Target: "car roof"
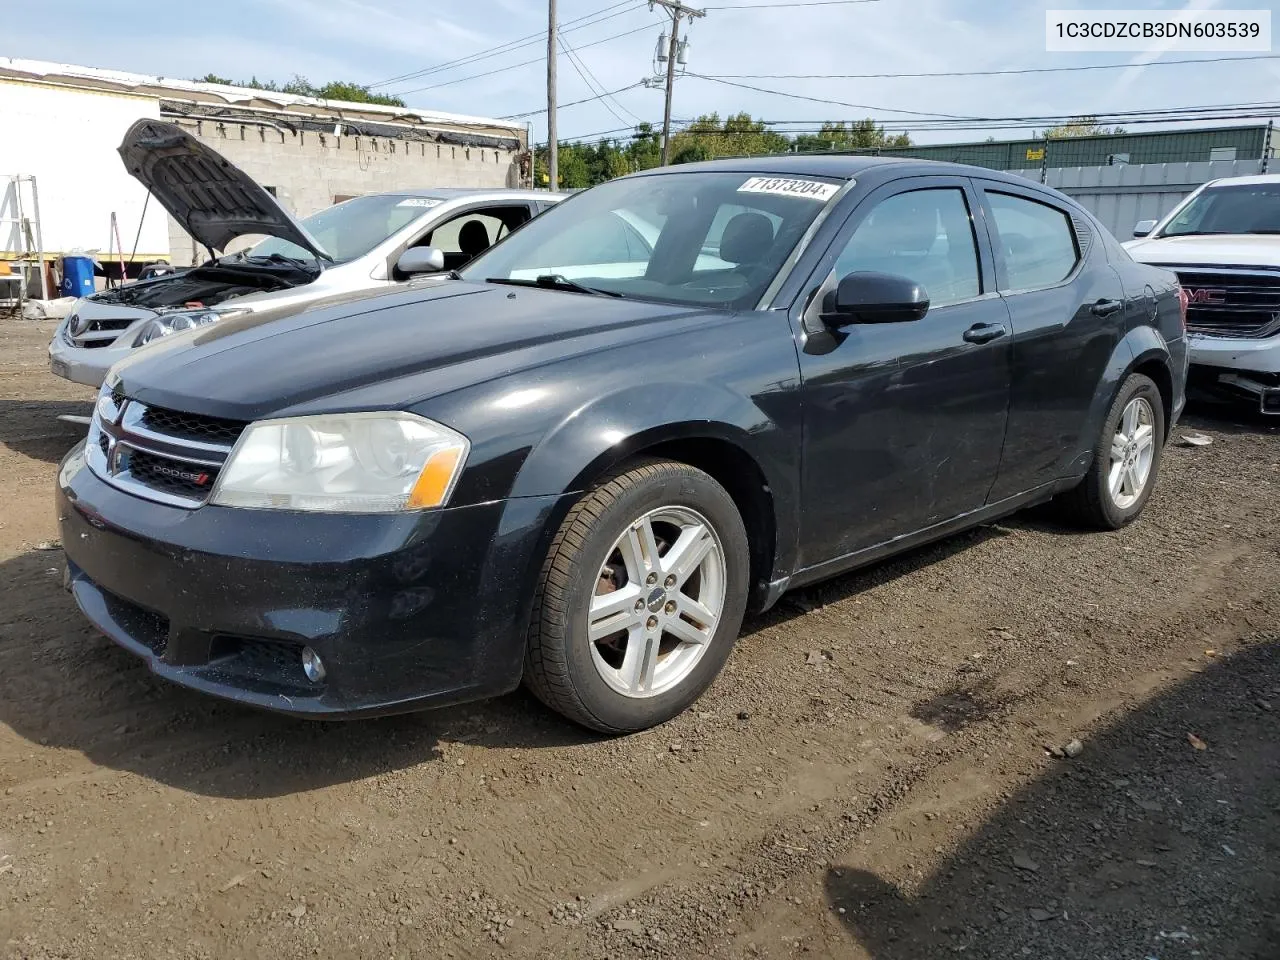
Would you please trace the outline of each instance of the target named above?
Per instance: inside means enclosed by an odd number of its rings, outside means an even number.
[[[517,189],[501,187],[485,188],[427,187],[380,191],[367,196],[406,196],[446,200],[463,199],[476,196],[499,196],[513,199],[556,200],[564,199],[566,194],[548,191],[539,191],[528,189]]]
[[[640,177],[661,173],[713,171],[785,176],[813,176],[847,180],[874,171],[882,174],[977,176],[1023,186],[1041,187],[1041,185],[1020,176],[993,169],[963,164],[904,157],[890,157],[823,153],[731,158],[684,164],[672,167],[654,168],[631,176]]]
[[[1245,176],[1216,178],[1205,185],[1238,185],[1271,184],[1280,183],[1280,174],[1262,174]]]

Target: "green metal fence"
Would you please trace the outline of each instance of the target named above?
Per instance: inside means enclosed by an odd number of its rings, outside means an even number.
[[[884,155],[964,163],[1000,170],[1023,170],[1039,166],[1056,167],[1101,166],[1115,163],[1134,164],[1246,160],[1260,160],[1268,149],[1269,129],[1267,125],[1257,125],[1174,131],[1162,131],[1048,139],[1025,139],[1006,141],[928,145],[870,150],[838,151],[843,153]]]

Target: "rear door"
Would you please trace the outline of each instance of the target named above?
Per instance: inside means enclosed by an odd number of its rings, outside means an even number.
[[[931,301],[927,315],[917,322],[848,325],[828,338],[808,337],[800,353],[805,419],[802,538],[805,566],[815,565],[942,522],[982,506],[997,474],[1010,389],[1009,317],[995,289],[994,270],[979,207],[968,179],[955,177],[922,177],[897,180],[872,192],[858,204],[809,281],[818,293],[808,301],[808,328],[816,329],[822,302],[839,278],[856,271],[877,271],[905,276],[923,285]]]
[[[1087,440],[1081,434],[1099,382],[1123,330],[1126,299],[1119,275],[1109,264],[1102,243],[1084,217],[1073,216],[1070,206],[1043,192],[998,181],[977,180],[995,255],[997,283],[1012,316],[1012,389],[1006,441],[998,475],[989,497],[992,503],[1027,491],[1073,473],[1073,462]]]

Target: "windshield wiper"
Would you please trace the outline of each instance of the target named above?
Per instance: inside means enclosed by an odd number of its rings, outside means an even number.
[[[591,287],[580,283],[558,274],[543,274],[532,280],[524,279],[486,278],[486,282],[498,284],[554,289],[600,296],[606,296],[620,298],[626,296],[619,292]]]
[[[307,259],[291,257],[278,253],[273,253],[265,255],[261,255],[245,256],[244,259],[249,262],[260,262],[285,263],[304,268],[309,268],[317,262],[315,258]]]

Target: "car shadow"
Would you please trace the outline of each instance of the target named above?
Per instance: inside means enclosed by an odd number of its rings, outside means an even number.
[[[52,464],[57,464],[73,446],[85,437],[86,426],[58,420],[61,415],[88,416],[94,411],[92,398],[81,401],[61,400],[23,400],[0,399],[0,444],[20,454]]]
[[[115,646],[86,621],[61,585],[62,553],[53,550],[29,552],[0,564],[0,723],[30,742],[79,752],[101,767],[132,772],[198,794],[230,798],[266,798],[352,781],[440,759],[449,744],[466,743],[495,748],[531,749],[589,744],[605,739],[560,718],[523,691],[490,701],[401,716],[346,722],[300,720],[226,703],[154,678],[141,661]],[[744,624],[744,637],[926,566],[1003,533],[998,527],[983,527],[913,551],[874,567],[813,587]]]
[[[1010,531],[1008,520],[973,528],[918,547],[852,572],[786,593],[773,608],[763,613],[749,614],[742,628],[741,637],[747,637],[818,609],[854,597],[905,575],[925,569],[987,541],[1007,535]]]
[[[1086,740],[1076,760],[1056,760],[1044,775],[1010,798],[928,877],[905,892],[898,884],[858,867],[856,848],[826,873],[825,892],[829,907],[872,960],[915,960],[958,953],[981,957],[1157,957],[1274,958],[1280,955],[1280,885],[1275,868],[1280,846],[1280,635],[1268,634],[1238,654],[1214,662]]]
[[[600,738],[557,717],[522,691],[488,702],[408,715],[348,722],[300,720],[219,701],[155,678],[140,660],[122,650],[90,626],[61,585],[62,553],[55,550],[33,551],[0,563],[0,722],[31,743],[79,752],[103,768],[126,771],[198,794],[229,798],[267,798],[361,779],[440,759],[449,744],[469,743],[492,747],[541,748],[588,743]]]

